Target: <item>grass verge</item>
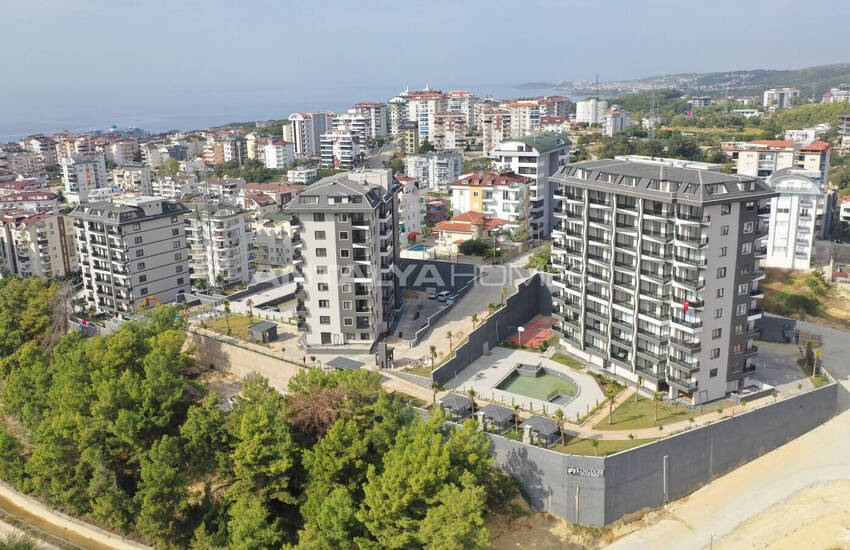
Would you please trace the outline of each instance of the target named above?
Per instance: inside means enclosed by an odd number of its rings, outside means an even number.
[[[655,423],[655,401],[646,397],[641,397],[636,401],[631,397],[614,409],[612,423],[608,424],[608,416],[598,422],[593,428],[600,430],[634,430],[666,425],[698,417],[701,413],[701,409],[694,409],[662,402],[658,402],[658,419]],[[718,409],[725,409],[736,404],[732,401],[728,400],[711,405],[705,412],[707,413],[714,412]]]

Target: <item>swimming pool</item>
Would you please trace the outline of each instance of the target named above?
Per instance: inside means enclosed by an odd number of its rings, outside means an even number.
[[[568,403],[578,394],[578,387],[574,381],[561,373],[543,368],[534,369],[536,372],[521,364],[498,385],[497,389],[561,405]]]
[[[430,245],[419,244],[409,249],[411,251],[419,252],[423,252],[432,248],[434,247]]]

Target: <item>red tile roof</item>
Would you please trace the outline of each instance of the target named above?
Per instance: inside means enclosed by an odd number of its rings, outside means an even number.
[[[273,198],[263,193],[252,193],[245,196],[246,200],[251,200],[255,202],[259,206],[272,205],[276,204]]]
[[[454,186],[499,186],[508,185],[511,183],[532,183],[534,180],[528,177],[518,175],[512,172],[497,173],[489,172],[484,173],[480,172],[475,172],[462,175],[460,180],[449,185]]]
[[[818,140],[800,149],[802,151],[825,152],[831,150],[831,146],[829,142]]]
[[[755,140],[748,142],[749,144],[762,145],[773,147],[795,147],[795,141],[783,140]]]

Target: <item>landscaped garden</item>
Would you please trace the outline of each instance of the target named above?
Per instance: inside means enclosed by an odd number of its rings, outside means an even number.
[[[728,400],[712,404],[704,409],[693,409],[660,401],[657,402],[651,398],[641,396],[636,400],[632,396],[614,409],[611,424],[607,415],[595,425],[593,429],[606,430],[628,430],[648,428],[666,425],[687,420],[699,416],[703,413],[715,412],[719,409],[725,409],[732,406],[736,403]]]
[[[248,329],[251,323],[246,315],[231,313],[228,319],[224,316],[211,320],[205,321],[205,328],[209,329],[224,335],[228,335],[239,338],[246,341],[250,341],[250,333]],[[230,331],[228,334],[228,321]]]
[[[566,445],[556,444],[551,449],[561,453],[590,456],[604,456],[636,447],[656,440],[658,438],[638,439],[612,440],[599,440],[585,439],[576,437],[571,439],[567,438]]]
[[[550,358],[552,360],[579,371],[584,369],[584,365],[579,361],[560,352],[554,352]]]

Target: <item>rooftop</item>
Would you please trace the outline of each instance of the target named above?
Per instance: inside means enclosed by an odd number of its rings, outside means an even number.
[[[565,147],[569,147],[571,144],[568,133],[547,131],[545,132],[540,132],[519,138],[505,140],[501,143],[520,142],[533,148],[539,153],[544,153]],[[543,122],[543,116],[540,121]],[[554,118],[561,118],[559,117],[551,117]]]

